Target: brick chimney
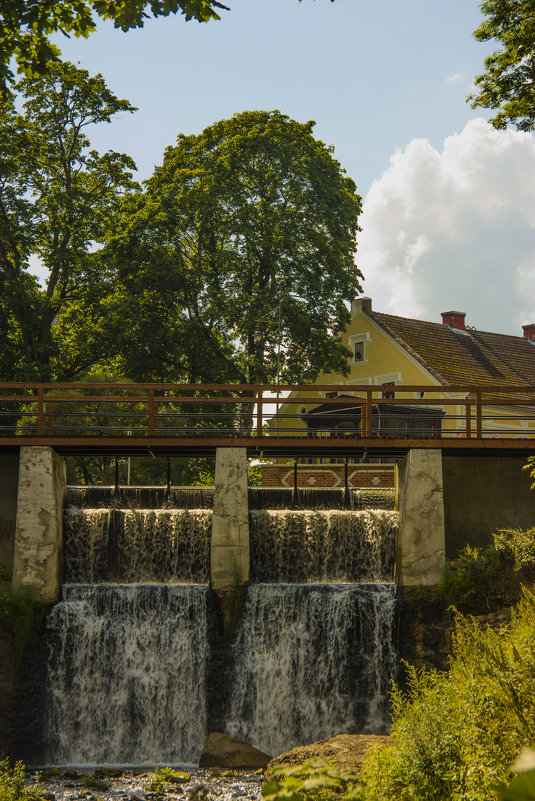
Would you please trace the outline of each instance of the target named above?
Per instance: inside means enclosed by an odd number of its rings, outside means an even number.
[[[457,311],[447,311],[441,313],[443,325],[451,326],[453,328],[460,330],[466,330],[465,321],[466,313]]]
[[[528,324],[521,326],[523,327],[524,337],[529,339],[535,342],[535,323],[530,323],[532,324]]]
[[[351,316],[354,317],[357,313],[363,312],[368,313],[372,311],[372,299],[366,296],[361,296],[363,297],[353,299],[351,306]]]

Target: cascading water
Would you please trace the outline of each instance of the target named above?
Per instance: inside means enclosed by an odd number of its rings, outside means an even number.
[[[394,538],[390,535],[397,521],[397,513],[388,511],[258,511],[250,513],[251,561],[252,583],[275,582],[391,581],[394,561]]]
[[[396,512],[372,511],[258,509],[250,514],[252,585],[245,590],[242,612],[230,637],[224,640],[217,596],[208,588],[211,509],[191,509],[189,498],[182,509],[162,508],[163,490],[156,493],[159,509],[135,508],[151,494],[145,487],[130,508],[102,508],[105,492],[95,508],[68,507],[65,526],[66,583],[62,601],[52,609],[47,622],[48,658],[45,742],[38,760],[50,764],[175,764],[197,762],[208,730],[223,730],[272,754],[343,731],[383,733],[388,725],[387,693],[395,668],[395,587],[392,580]],[[99,493],[69,493],[70,501],[95,501]],[[268,504],[267,496],[255,490],[260,508]],[[117,499],[117,493],[107,487],[108,495]]]
[[[208,645],[207,588],[158,585],[71,585],[63,586],[63,599],[51,612],[47,625],[49,645],[49,682],[44,756],[47,763],[86,765],[197,762],[205,739],[207,715],[206,696],[207,651]]]
[[[395,665],[395,651],[392,641],[395,602],[393,585],[260,585],[249,588],[240,624],[235,632],[231,647],[230,695],[226,713],[227,732],[272,754],[278,754],[292,747],[338,734],[360,732],[383,733],[387,724],[387,695]]]
[[[68,582],[82,583],[110,581],[123,582],[207,583],[209,570],[209,544],[212,510],[114,509],[80,509],[68,507],[65,517],[65,536],[66,578]]]

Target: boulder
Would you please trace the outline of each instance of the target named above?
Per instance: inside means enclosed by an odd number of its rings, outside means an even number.
[[[374,746],[380,744],[387,744],[390,740],[390,736],[385,736],[361,734],[341,734],[334,737],[303,746],[299,746],[274,758],[268,765],[268,772],[275,776],[277,772],[273,770],[276,765],[295,766],[313,758],[320,758],[330,765],[340,770],[346,770],[358,774],[361,768],[366,754]]]
[[[266,767],[270,760],[271,756],[224,733],[215,732],[208,735],[199,763],[200,768],[216,767],[221,768],[257,769]]]

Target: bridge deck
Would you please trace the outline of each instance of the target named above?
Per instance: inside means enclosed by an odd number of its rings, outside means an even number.
[[[460,386],[401,385],[390,387],[363,385],[209,385],[58,383],[0,383],[0,450],[10,450],[25,445],[48,445],[65,454],[168,455],[209,455],[220,447],[244,446],[251,455],[345,457],[398,457],[412,448],[439,448],[450,454],[535,454],[535,386]]]

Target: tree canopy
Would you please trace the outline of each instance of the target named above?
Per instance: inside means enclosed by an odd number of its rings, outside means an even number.
[[[332,149],[313,137],[314,122],[299,123],[276,111],[248,111],[209,126],[199,135],[179,135],[176,146],[167,148],[162,166],[158,167],[143,192],[126,200],[121,225],[101,256],[114,263],[116,292],[107,309],[116,304],[116,339],[126,360],[126,372],[132,376],[145,364],[160,372],[152,378],[176,378],[178,373],[187,380],[232,381],[248,383],[310,380],[322,369],[346,372],[348,352],[339,339],[350,318],[345,303],[358,293],[360,273],[354,263],[360,201],[355,185],[332,156]],[[125,308],[134,322],[132,331],[124,338]]]
[[[90,253],[96,246],[104,241],[108,225],[119,207],[122,192],[135,186],[131,176],[136,164],[127,155],[110,151],[101,155],[90,147],[87,131],[92,125],[109,121],[116,112],[136,110],[126,101],[118,99],[110,92],[101,76],[92,77],[71,64],[54,64],[46,76],[21,82],[17,87],[23,100],[23,112],[17,111],[14,103],[4,103],[0,109],[0,353],[2,357],[4,378],[48,380],[52,378],[67,379],[81,375],[99,358],[99,300],[109,292],[110,276]],[[42,286],[28,268],[38,260],[45,276]]]
[[[154,17],[166,16],[180,12],[189,20],[194,19],[203,22],[213,19],[219,19],[218,10],[229,10],[219,0],[0,0],[0,26],[2,33],[0,40],[0,84],[4,89],[13,82],[14,76],[8,65],[13,57],[16,61],[19,69],[27,78],[46,72],[50,63],[59,59],[60,49],[48,39],[54,33],[87,37],[96,27],[94,14],[105,20],[111,20],[115,27],[126,31],[132,28],[142,27],[149,11]]]
[[[473,108],[482,107],[498,110],[490,122],[497,128],[504,128],[511,123],[521,130],[533,130],[535,126],[535,0],[485,0],[481,4],[481,11],[487,17],[474,33],[475,38],[481,41],[497,40],[501,47],[485,59],[485,72],[475,78],[477,92],[468,97]]]

